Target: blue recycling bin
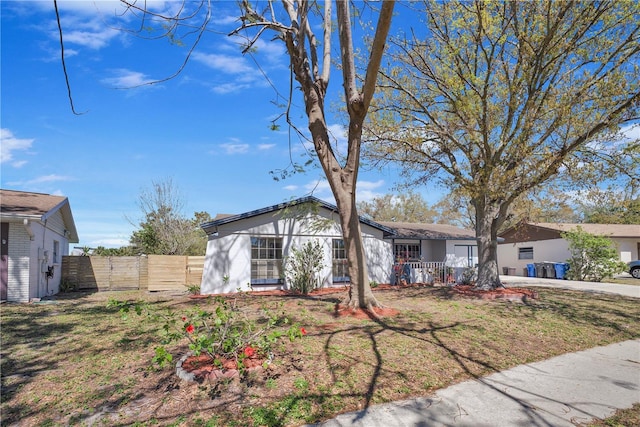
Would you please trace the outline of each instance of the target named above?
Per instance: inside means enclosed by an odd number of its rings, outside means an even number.
[[[535,265],[533,264],[527,264],[527,277],[536,277],[536,272]]]
[[[555,271],[555,275],[557,279],[565,279],[566,273],[568,269],[569,265],[566,263],[555,263],[554,265]]]

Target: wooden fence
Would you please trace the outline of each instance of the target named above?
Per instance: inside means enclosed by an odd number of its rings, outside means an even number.
[[[150,255],[133,257],[101,256],[64,256],[62,260],[62,282],[72,285],[75,289],[104,291],[111,290],[146,290],[150,291],[171,290],[186,290],[188,286],[201,284],[205,256],[176,256]]]

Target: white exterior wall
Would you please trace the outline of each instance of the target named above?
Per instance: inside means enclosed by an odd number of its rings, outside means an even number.
[[[14,302],[28,302],[30,295],[30,284],[34,279],[31,278],[32,269],[30,259],[31,242],[25,228],[22,223],[9,223],[8,260],[8,279],[7,300]]]
[[[218,236],[210,236],[208,241],[200,293],[207,294],[228,293],[251,290],[251,237],[282,237],[283,257],[287,256],[293,248],[299,248],[310,240],[319,240],[324,250],[324,266],[320,273],[321,287],[332,286],[332,239],[343,239],[338,224],[318,232],[309,231],[309,227],[313,225],[314,217],[309,215],[306,219],[280,219],[277,213],[270,212],[265,214],[221,225],[218,229]],[[382,232],[367,225],[361,224],[370,280],[388,284],[393,264],[391,243],[382,241]],[[268,290],[283,288],[280,284],[256,286],[256,289]],[[338,219],[322,215],[323,219],[337,220]],[[224,276],[229,276],[228,282],[224,283]]]
[[[367,265],[370,281],[374,281],[380,284],[393,283],[393,266],[394,262],[393,255],[393,246],[390,241],[383,240],[382,231],[372,229],[368,226],[362,225],[363,238],[367,259]],[[372,234],[367,234],[368,230]]]
[[[469,267],[469,256],[461,256],[456,254],[456,246],[473,246],[473,252],[471,255],[471,266],[475,266],[478,262],[477,240],[473,239],[471,240],[450,240],[446,241],[446,265],[451,267],[464,268]]]
[[[529,264],[544,262],[566,262],[570,257],[569,245],[566,240],[559,238],[559,239],[501,244],[498,245],[498,253],[499,271],[504,267],[516,267],[516,275],[524,275],[523,269]],[[638,258],[638,240],[631,238],[611,238],[618,250],[621,261],[628,262]],[[520,247],[533,247],[533,260],[518,260],[518,252]]]
[[[638,245],[640,242],[638,239],[626,238],[617,238],[613,239],[618,249],[620,256],[620,260],[624,262],[628,262],[640,259],[640,255],[638,252]]]
[[[64,225],[61,213],[57,212],[46,221],[46,226],[38,221],[30,221],[28,226],[33,234],[33,239],[31,239],[23,222],[9,222],[8,264],[8,281],[7,300],[14,302],[27,302],[34,298],[38,298],[58,294],[60,288],[62,256],[68,255],[69,240],[64,236]],[[54,241],[58,241],[58,251],[56,263],[53,258]],[[53,266],[53,277],[47,278],[45,273],[48,266]],[[48,254],[48,259],[44,258],[45,250]]]
[[[516,268],[516,275],[520,276],[524,276],[524,269],[527,268],[527,264],[531,264],[545,262],[566,262],[570,257],[567,240],[562,239],[552,239],[548,240],[500,244],[498,246],[498,257],[499,271],[501,272],[503,267],[509,267]],[[533,259],[523,260],[518,260],[518,253],[521,247],[533,247]]]

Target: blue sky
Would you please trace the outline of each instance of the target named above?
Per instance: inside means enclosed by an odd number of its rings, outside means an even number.
[[[281,120],[280,131],[270,130],[271,121],[283,112],[280,99],[264,75],[286,96],[289,83],[288,61],[282,45],[266,37],[258,44],[255,56],[241,56],[239,45],[225,34],[237,26],[234,20],[235,2],[215,2],[214,27],[222,31],[206,33],[181,75],[167,82],[120,90],[171,76],[181,65],[188,48],[170,44],[166,39],[143,40],[115,28],[114,11],[120,9],[116,1],[58,1],[65,38],[66,63],[76,110],[82,115],[71,113],[60,57],[60,50],[53,1],[1,1],[1,68],[2,188],[68,196],[80,238],[79,246],[125,246],[134,228],[127,218],[139,221],[141,214],[136,204],[141,191],[170,178],[186,201],[185,215],[190,217],[196,210],[216,213],[240,213],[310,194],[334,202],[320,168],[276,182],[268,172],[287,167],[290,158],[304,163],[304,147]],[[392,170],[364,170],[360,171],[358,201],[391,192],[398,174]],[[330,122],[336,145],[344,144],[342,121],[336,114]],[[294,92],[294,117],[305,131],[306,123],[299,92]],[[342,87],[339,74],[334,69],[330,86],[332,102],[337,102]],[[434,203],[441,197],[441,192],[424,193],[425,200]]]

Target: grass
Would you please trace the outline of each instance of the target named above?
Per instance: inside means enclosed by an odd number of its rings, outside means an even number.
[[[616,278],[610,278],[603,280],[607,283],[623,284],[627,285],[631,285],[640,286],[640,279],[636,279],[631,277],[618,277]]]
[[[377,320],[333,317],[331,307],[342,298],[342,294],[307,297],[277,297],[243,295],[237,297],[248,313],[258,313],[259,306],[283,304],[282,309],[309,332],[303,339],[279,346],[274,362],[266,371],[248,376],[245,381],[231,380],[199,384],[182,383],[171,369],[156,370],[149,363],[159,342],[158,327],[133,316],[124,321],[116,310],[105,308],[108,298],[149,300],[153,305],[179,310],[211,305],[210,300],[156,293],[125,292],[63,295],[50,304],[3,304],[1,318],[2,425],[50,425],[225,426],[290,426],[320,421],[345,411],[360,409],[373,404],[424,395],[457,382],[570,352],[640,337],[640,312],[636,298],[538,288],[539,300],[526,304],[498,301],[482,301],[453,297],[443,288],[410,288],[399,291],[375,291],[378,300],[400,311],[398,316]],[[186,351],[186,345],[170,348],[177,357]],[[639,408],[629,418],[637,421]]]

